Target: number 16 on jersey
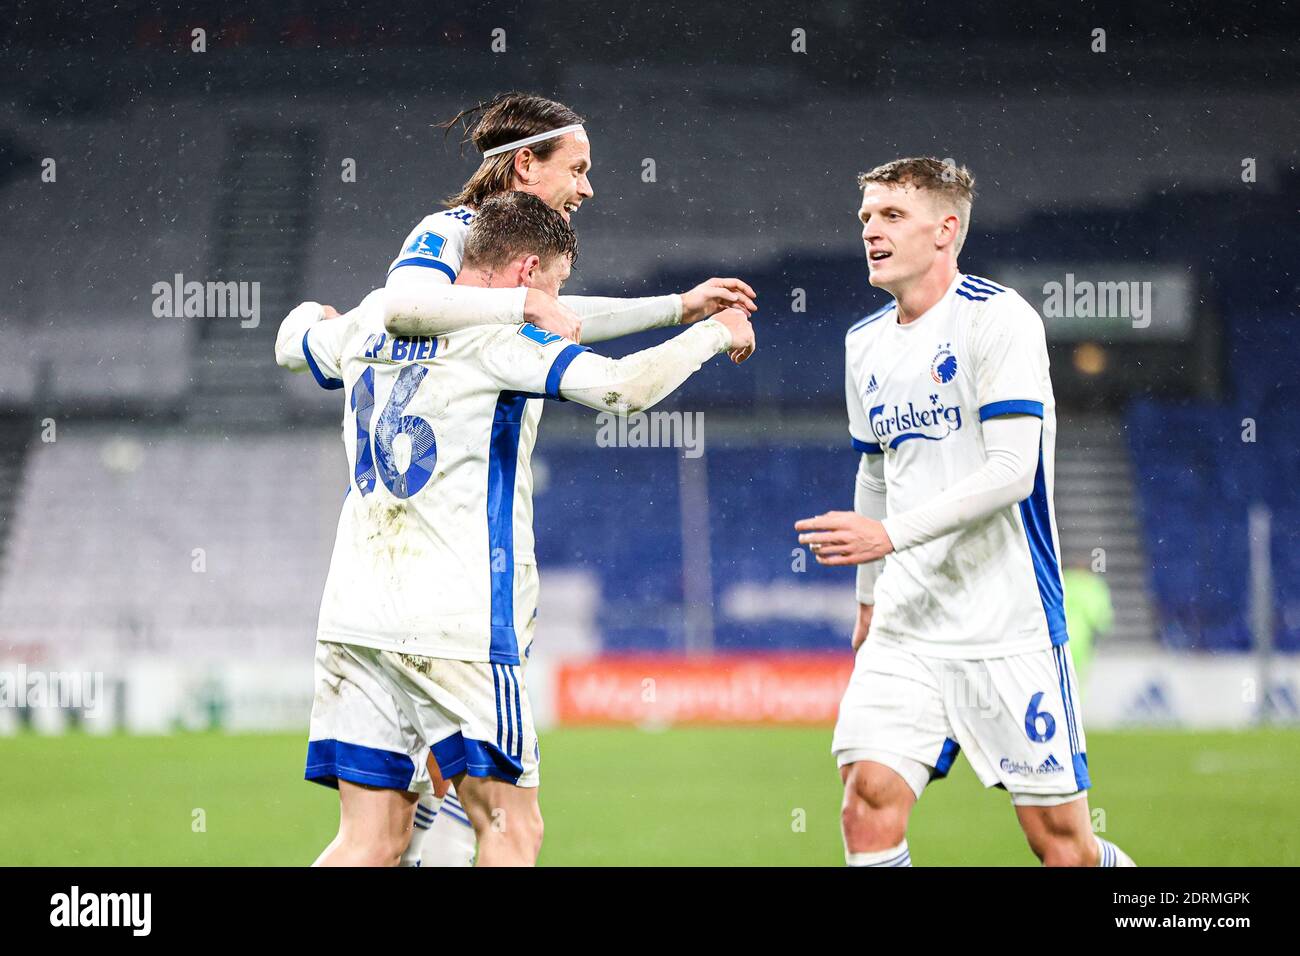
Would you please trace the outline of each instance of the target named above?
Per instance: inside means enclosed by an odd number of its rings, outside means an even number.
[[[432,476],[437,457],[436,442],[432,427],[425,419],[403,414],[429,369],[421,365],[408,365],[401,368],[387,402],[376,421],[374,416],[375,396],[375,368],[368,366],[351,390],[350,405],[355,417],[356,437],[356,460],[354,475],[358,490],[364,497],[374,490],[377,478],[398,499],[410,498],[421,490]],[[398,468],[401,458],[407,458],[405,468]]]

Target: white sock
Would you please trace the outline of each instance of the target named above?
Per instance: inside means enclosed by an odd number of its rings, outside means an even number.
[[[477,849],[476,836],[468,816],[453,790],[448,793],[442,807],[424,841],[422,860],[423,866],[443,868],[454,867],[468,867],[473,865]]]
[[[1132,867],[1136,866],[1133,860],[1122,850],[1112,843],[1100,837],[1096,837],[1100,857],[1098,867]]]
[[[443,799],[430,794],[422,794],[416,807],[414,824],[408,844],[402,855],[399,865],[403,867],[421,867],[424,838],[432,826],[443,803]]]
[[[886,850],[860,853],[845,851],[846,865],[850,867],[912,867],[911,860],[906,838],[897,846]]]

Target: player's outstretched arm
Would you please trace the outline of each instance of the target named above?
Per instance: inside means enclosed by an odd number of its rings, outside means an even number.
[[[681,324],[687,325],[703,320],[727,308],[737,308],[751,316],[756,310],[756,293],[747,283],[737,278],[723,278],[713,277],[682,294],[637,298],[624,298],[589,296],[560,296],[560,302],[573,309],[582,320],[583,341],[589,343],[604,341],[646,330]]]
[[[671,393],[713,356],[729,350],[752,352],[755,345],[753,329],[744,312],[729,308],[661,344],[616,360],[586,352],[574,359],[563,374],[559,388],[562,397],[594,409],[621,413],[647,410]]]
[[[491,289],[451,284],[437,271],[408,269],[395,271],[388,280],[384,304],[386,330],[391,334],[436,336],[478,325],[513,325],[525,322],[575,342],[599,342],[650,329],[697,322],[731,306],[751,314],[756,310],[755,293],[748,284],[737,278],[713,278],[680,295],[627,298],[588,296],[561,296],[558,300],[534,288]]]

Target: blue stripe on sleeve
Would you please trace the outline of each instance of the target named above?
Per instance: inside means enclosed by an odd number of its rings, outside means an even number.
[[[325,376],[319,367],[310,350],[308,338],[311,328],[308,328],[304,333],[302,341],[302,350],[309,368],[320,387],[327,390],[336,390],[344,387],[343,379],[336,379]]]
[[[852,447],[859,452],[866,454],[883,454],[883,450],[880,444],[862,441],[854,437],[851,437]]]
[[[565,400],[560,393],[561,380],[568,367],[577,356],[591,349],[575,344],[570,344],[560,351],[553,363],[548,373],[545,385],[545,393],[547,397],[561,401]]]
[[[981,422],[994,417],[1013,414],[1027,414],[1042,418],[1044,413],[1044,406],[1042,402],[1029,400],[1008,400],[991,403],[983,406],[979,409],[979,418]]]
[[[410,257],[397,261],[390,269],[388,273],[390,276],[396,269],[407,266],[414,266],[430,268],[434,268],[446,274],[450,280],[454,282],[457,276],[457,272],[444,262],[424,257]]]

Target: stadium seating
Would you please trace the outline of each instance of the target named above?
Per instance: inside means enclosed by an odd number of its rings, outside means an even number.
[[[200,659],[234,653],[272,656],[310,646],[343,487],[343,458],[336,438],[318,431],[284,436],[192,436],[152,427],[63,425],[54,443],[34,443],[16,509],[0,597],[0,644],[34,653],[108,655],[147,651]]]
[[[15,108],[3,145],[14,166],[0,185],[0,273],[10,280],[0,311],[0,378],[5,410],[58,415],[59,441],[34,446],[15,508],[0,595],[0,619],[12,641],[161,641],[174,632],[258,634],[270,646],[310,633],[339,495],[338,403],[301,376],[268,414],[307,424],[287,432],[159,431],[126,423],[136,411],[178,419],[202,348],[194,324],[151,314],[154,282],[208,277],[228,133],[238,123],[273,124],[286,118],[320,133],[303,287],[345,309],[381,280],[401,236],[474,166],[429,126],[484,92],[441,78],[435,92],[415,91],[398,103],[377,94],[223,94],[138,100],[116,113],[45,116]],[[742,274],[759,289],[761,361],[697,376],[665,407],[820,417],[842,429],[842,330],[884,300],[866,284],[852,216],[853,174],[876,157],[941,148],[982,170],[1007,162],[996,132],[1014,114],[1040,153],[980,200],[968,269],[1040,255],[1091,262],[1108,255],[1184,262],[1205,279],[1205,298],[1222,313],[1227,377],[1220,402],[1194,405],[1140,399],[1125,416],[1162,639],[1171,645],[1236,651],[1248,647],[1246,509],[1257,500],[1272,506],[1279,647],[1300,648],[1300,551],[1293,489],[1300,474],[1300,399],[1293,317],[1276,308],[1296,290],[1264,179],[1285,174],[1262,168],[1258,193],[1204,192],[1239,161],[1236,132],[1285,114],[1285,102],[1251,91],[1210,104],[1224,119],[1223,137],[1208,147],[1178,120],[1163,124],[1161,156],[1198,155],[1196,170],[1146,167],[1151,182],[1180,181],[1178,191],[1151,193],[1058,133],[1058,114],[1032,100],[970,125],[967,102],[924,90],[897,97],[865,119],[859,97],[832,89],[814,113],[781,97],[781,71],[762,68],[691,94],[717,115],[717,99],[737,101],[715,128],[700,129],[692,103],[663,95],[665,68],[650,63],[611,86],[606,68],[575,62],[556,88],[592,118],[597,203],[577,215],[583,244],[571,291],[634,295],[682,289],[713,274]],[[838,596],[851,591],[850,575],[793,571],[791,521],[824,502],[849,500],[851,463],[837,443],[763,444],[709,446],[711,562],[732,577],[711,581],[715,647],[837,647],[843,636]],[[607,648],[667,649],[685,647],[683,548],[681,511],[678,451],[553,444],[539,452],[552,484],[537,496],[541,560],[595,571],[601,587],[599,626]],[[1089,102],[1127,141],[1144,142],[1152,116],[1181,116],[1179,97],[1154,93],[1143,110],[1119,93]],[[797,605],[784,600],[785,587],[840,580]],[[58,159],[58,181],[44,184],[26,164],[45,155]],[[665,337],[661,331],[600,347],[617,356]],[[207,572],[190,571],[192,549],[205,548]],[[1258,441],[1241,442],[1242,419],[1255,419]],[[339,176],[347,157],[358,159],[356,183]],[[1213,242],[1189,223],[1216,223]],[[1226,250],[1250,268],[1221,267]],[[110,171],[112,203],[96,192]],[[824,144],[809,175],[809,143]],[[634,123],[622,104],[639,102]]]
[[[981,194],[974,248],[986,261],[1034,255],[1047,244],[1060,256],[1093,256],[1106,247],[1150,249],[1150,234],[1161,235],[1161,255],[1206,254],[1196,230],[1170,227],[1176,211],[1167,202],[1128,214],[1081,209],[1089,203],[1121,208],[1143,189],[1098,160],[1080,163],[1074,143],[1058,135],[1056,115],[1030,96],[975,125],[966,122],[969,106],[949,95],[918,92],[881,104],[859,130],[862,102],[844,91],[830,91],[814,113],[781,97],[783,73],[771,68],[708,78],[692,102],[662,94],[672,72],[650,64],[610,85],[603,68],[575,63],[566,76],[575,104],[592,118],[596,202],[577,217],[584,247],[570,290],[615,294],[678,289],[722,270],[757,280],[776,360],[724,382],[728,400],[810,403],[822,394],[822,349],[834,352],[839,329],[877,299],[865,286],[853,220],[854,176],[865,164],[903,148],[942,149],[981,170],[1007,161],[995,135],[1002,116],[1021,116],[1017,135],[1040,144],[1034,162],[1017,170],[1016,187]],[[345,308],[380,282],[402,236],[474,167],[430,126],[483,93],[455,80],[453,73],[438,82],[436,92],[414,91],[399,102],[360,91],[227,97],[223,93],[139,100],[116,112],[48,117],[15,109],[7,122],[7,154],[25,165],[0,185],[0,274],[10,279],[0,325],[73,325],[132,320],[151,332],[166,322],[150,314],[151,286],[176,274],[209,278],[223,164],[231,129],[240,124],[297,125],[318,130],[320,141],[303,289]],[[1252,92],[1217,107],[1225,125],[1221,143],[1186,146],[1204,161],[1193,170],[1146,169],[1151,181],[1188,183],[1176,202],[1196,200],[1194,215],[1219,221],[1224,198],[1185,195],[1214,181],[1207,170],[1235,165],[1233,129],[1249,130],[1284,112],[1286,104]],[[1158,97],[1137,110],[1120,100],[1094,103],[1118,137],[1140,142],[1150,114],[1182,116],[1177,97]],[[1249,222],[1230,239],[1257,261],[1269,232],[1236,205],[1232,214]],[[1163,148],[1172,156],[1191,133],[1174,119],[1163,126]],[[58,181],[42,184],[31,157],[57,159]],[[733,98],[707,131],[694,118]],[[509,65],[492,63],[503,84],[520,81]],[[141,382],[146,402],[171,400],[170,388],[150,397],[147,376]],[[791,311],[794,288],[806,290],[806,312]],[[356,159],[356,182],[343,181],[342,162]],[[114,185],[110,204],[96,190],[108,176]],[[808,172],[809,143],[818,144],[814,174]],[[643,180],[646,159],[655,160],[654,181]],[[629,99],[639,103],[634,123],[622,106]],[[134,390],[123,378],[114,394]],[[31,393],[19,376],[18,398]]]
[[[1272,512],[1272,569],[1275,593],[1277,648],[1300,650],[1300,508],[1295,493],[1300,470],[1300,361],[1288,343],[1295,319],[1282,313],[1233,316],[1228,344],[1228,368],[1235,401],[1220,405],[1145,401],[1134,403],[1127,420],[1139,487],[1145,537],[1152,564],[1152,582],[1163,617],[1161,636],[1169,645],[1210,650],[1243,650],[1251,647],[1248,509],[1254,503],[1266,505]]]

